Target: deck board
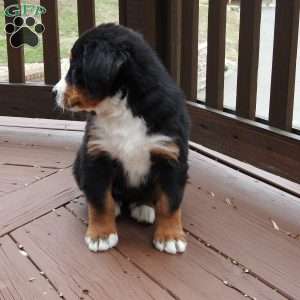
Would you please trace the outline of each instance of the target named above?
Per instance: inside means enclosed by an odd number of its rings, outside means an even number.
[[[3,300],[30,299],[44,299],[55,300],[61,299],[58,294],[49,283],[32,264],[27,257],[21,255],[18,248],[12,240],[7,236],[0,239],[0,299]]]
[[[252,215],[258,221],[266,226],[266,228],[273,229],[271,220],[274,220],[278,225],[281,232],[289,232],[297,235],[300,231],[300,199],[297,197],[280,190],[258,180],[248,176],[194,152],[190,150],[190,182],[196,187],[201,189],[208,194],[214,193],[216,199],[224,203],[227,198],[231,199],[233,204],[238,208],[237,213],[245,215]]]
[[[1,165],[0,170],[0,197],[6,194],[23,188],[54,173],[56,171],[52,169],[39,168],[19,166],[7,165]]]
[[[65,169],[67,170],[60,171],[21,190],[11,193],[0,198],[0,236],[1,236],[18,227],[23,225],[40,216],[72,200],[81,194],[77,188],[71,173],[71,169]]]
[[[197,144],[193,142],[190,142],[191,149],[199,153],[233,168],[241,172],[268,184],[274,186],[279,189],[283,190],[300,198],[300,184],[289,180],[279,176],[253,166],[249,164],[238,160],[229,156],[210,149],[201,145]]]
[[[185,299],[188,293],[190,299],[203,299],[207,300],[232,299],[244,299],[245,294],[253,298],[279,300],[285,299],[280,295],[248,274],[242,269],[228,260],[214,252],[198,241],[191,236],[188,237],[189,243],[187,252],[181,256],[175,257],[158,252],[152,247],[151,242],[153,227],[140,225],[135,222],[126,220],[121,220],[118,225],[120,236],[120,243],[117,247],[122,253],[144,269],[149,274],[161,283],[165,287],[172,290],[179,299]],[[85,222],[87,221],[87,211],[84,198],[82,197],[67,206],[72,212]],[[229,287],[223,283],[228,282]]]
[[[67,299],[77,299],[84,297],[88,294],[88,299],[146,299],[174,299],[163,289],[156,284],[115,250],[98,255],[87,250],[83,239],[85,230],[85,226],[69,212],[62,207],[55,213],[51,213],[15,231],[12,235],[18,242],[22,244],[30,256],[64,296]]]
[[[27,145],[22,147],[18,145],[5,144],[0,146],[0,164],[7,164],[29,166],[35,166],[47,168],[55,168],[57,169],[64,168],[71,165],[74,159],[75,154],[71,155],[70,151],[63,150],[57,151],[57,149],[48,149],[44,147],[34,146]]]
[[[45,151],[49,150],[59,150],[63,152],[66,150],[73,151],[77,149],[83,135],[82,131],[65,130],[51,129],[35,128],[19,127],[14,127],[0,126],[0,145],[5,145],[6,143],[13,146],[24,147],[30,147],[34,146],[38,148],[40,147],[47,148]]]
[[[190,211],[184,217],[185,228],[201,239],[210,244],[249,269],[252,272],[258,275],[264,280],[275,286],[285,294],[291,297],[299,298],[300,292],[299,270],[300,266],[300,248],[299,242],[282,234],[280,235],[274,231],[266,229],[258,223],[237,215],[237,213],[214,200],[207,198],[207,194],[198,191],[190,186],[187,189],[187,197],[195,201],[186,201],[183,207],[184,211]]]
[[[275,229],[270,220],[275,219],[279,228],[294,230],[294,234],[299,232],[297,213],[299,217],[299,202],[297,198],[280,191],[274,192],[273,187],[267,187],[253,180],[239,180],[246,175],[237,172],[224,175],[225,170],[222,166],[218,167],[212,163],[204,165],[205,159],[193,161],[190,172],[192,184],[188,185],[185,197],[193,201],[184,201],[183,208],[185,212],[185,225],[186,229],[241,263],[265,280],[271,283],[288,295],[297,299],[300,295],[300,281],[298,276],[300,267],[300,240],[289,237],[286,233]],[[228,205],[226,198],[231,199],[233,205]],[[196,187],[201,184],[201,190]]]
[[[79,121],[57,120],[53,120],[36,118],[10,117],[0,116],[0,126],[13,127],[33,128],[44,129],[49,129],[68,130],[83,131],[85,122]]]
[[[85,204],[80,204],[83,198],[74,181],[70,168],[82,136],[84,123],[46,120],[18,119],[0,119],[0,204],[0,239],[5,246],[5,252],[0,248],[0,299],[20,299],[19,290],[29,294],[29,299],[44,299],[37,296],[48,282],[43,276],[39,287],[27,284],[26,279],[31,271],[39,274],[40,269],[44,271],[55,289],[52,299],[56,299],[61,291],[65,299],[138,299],[219,299],[246,299],[245,294],[252,300],[300,299],[300,282],[299,278],[300,260],[300,200],[296,197],[298,185],[292,185],[293,193],[281,189],[279,184],[279,188],[240,172],[221,163],[193,151],[190,152],[190,175],[183,206],[184,225],[189,235],[189,247],[184,255],[172,256],[154,251],[151,242],[153,227],[144,227],[126,219],[119,220],[120,242],[117,248],[107,253],[89,253],[83,241],[85,226],[82,221],[86,218]],[[24,246],[31,259],[22,257],[11,237]],[[14,284],[8,287],[4,271],[8,273]],[[24,268],[24,276],[18,273]],[[244,272],[244,267],[250,271]]]

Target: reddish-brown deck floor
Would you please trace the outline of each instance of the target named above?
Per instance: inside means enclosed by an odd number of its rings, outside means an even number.
[[[242,163],[240,171],[194,151],[190,151],[190,179],[186,190],[183,208],[184,225],[189,241],[187,252],[183,255],[173,256],[157,252],[151,246],[152,227],[140,225],[125,218],[118,221],[120,242],[117,248],[109,252],[96,254],[88,251],[83,240],[86,224],[86,209],[84,199],[75,185],[70,168],[82,134],[83,123],[77,122],[36,120],[13,118],[0,118],[0,299],[149,299],[230,300],[241,299],[300,299],[300,212],[300,186],[270,175],[267,183],[257,179],[268,175]],[[229,160],[229,165],[239,165],[237,161]],[[284,185],[284,191],[274,185]],[[223,163],[226,158],[218,156]],[[256,173],[256,178],[249,175]],[[219,155],[209,152],[211,156]]]

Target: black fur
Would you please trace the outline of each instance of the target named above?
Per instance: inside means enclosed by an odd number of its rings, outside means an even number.
[[[130,198],[135,199],[154,200],[158,185],[169,197],[171,210],[179,208],[187,178],[188,166],[187,162],[189,130],[189,120],[186,112],[184,95],[171,78],[155,53],[144,40],[141,35],[122,26],[111,24],[104,24],[86,33],[78,39],[73,48],[70,68],[66,78],[68,84],[86,90],[94,101],[99,101],[120,91],[127,96],[128,106],[135,116],[141,117],[145,120],[149,134],[160,133],[172,137],[180,149],[179,161],[174,161],[159,157],[152,157],[152,167],[144,184],[138,188],[127,187],[121,163],[111,158],[107,153],[94,158],[88,156],[86,147],[89,137],[87,133],[94,117],[92,112],[88,119],[85,137],[74,165],[74,174],[79,186],[94,205],[101,208],[104,195],[108,187],[112,183],[113,194],[117,201],[126,201]]]

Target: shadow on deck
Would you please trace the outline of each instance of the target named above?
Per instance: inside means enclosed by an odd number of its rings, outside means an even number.
[[[141,226],[125,218],[119,220],[120,243],[117,248],[109,252],[95,254],[88,251],[83,240],[86,224],[86,209],[84,200],[76,186],[71,175],[70,167],[82,135],[83,124],[79,122],[22,119],[18,118],[0,118],[0,299],[174,299],[234,300],[239,299],[300,299],[300,215],[299,186],[270,175],[270,182],[284,182],[285,191],[192,150],[190,154],[190,181],[187,187],[183,207],[184,224],[189,243],[187,251],[184,255],[172,256],[155,251],[151,244],[152,227]],[[252,168],[241,164],[241,170]]]

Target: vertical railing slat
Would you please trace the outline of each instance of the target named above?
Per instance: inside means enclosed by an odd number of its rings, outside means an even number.
[[[240,13],[240,22],[239,45],[238,71],[237,88],[237,96],[236,111],[237,115],[246,118],[254,120],[255,116],[256,108],[257,86],[259,53],[260,35],[261,10],[262,4],[262,0],[241,0]]]
[[[177,83],[180,86],[181,68],[181,56],[182,34],[181,36],[182,27],[181,23],[182,19],[182,0],[166,0],[167,5],[166,16],[167,21],[166,28],[167,29],[165,39],[166,54],[165,59],[165,63],[167,67],[170,74]]]
[[[45,84],[54,84],[60,79],[61,75],[60,53],[59,36],[58,11],[57,0],[47,1],[49,0],[40,0],[41,5],[47,9],[46,13],[42,15],[42,22],[45,27],[45,31],[43,33],[43,50],[44,66]]]
[[[157,50],[157,44],[158,40],[157,35],[157,14],[159,10],[157,8],[157,1],[155,0],[119,0],[119,20],[121,24],[139,32],[143,34],[144,37],[153,48]]]
[[[293,108],[294,100],[295,79],[297,54],[299,19],[300,0],[277,0],[276,9],[274,43],[273,57],[272,78],[269,117],[269,123],[271,126],[290,131],[292,127]]]
[[[123,25],[125,25],[127,23],[126,20],[126,12],[127,0],[120,0],[118,1],[119,13],[119,23]]]
[[[23,46],[19,48],[13,48],[10,44],[10,35],[6,35],[7,43],[7,56],[8,62],[9,82],[12,83],[24,83],[25,81],[25,76],[24,55],[24,50]],[[20,0],[5,0],[4,2],[4,6],[5,8],[11,5],[18,4],[20,4]],[[5,21],[6,23],[10,23],[14,20],[12,19],[14,18],[5,16]]]
[[[96,22],[95,19],[95,0],[77,0],[78,14],[78,29],[79,35],[83,34],[83,33],[91,28],[95,27]]]
[[[190,0],[188,1],[183,1],[182,6],[182,42],[181,65],[181,86],[184,91],[187,98],[191,100],[197,99],[197,93],[198,71],[198,45],[199,11],[199,0]]]
[[[145,38],[150,44],[154,49],[156,49],[157,43],[157,30],[156,32],[157,26],[157,4],[156,0],[149,0],[145,1],[137,0],[141,2],[142,2],[141,7],[141,11],[139,11],[140,18],[144,19],[143,20],[142,32]],[[132,0],[129,1],[127,0],[128,4],[126,5],[131,5]],[[137,4],[135,8],[138,8]]]
[[[224,88],[224,77],[225,55],[226,22],[226,16],[227,0],[209,0],[208,32],[207,66],[206,85],[206,105],[213,108],[223,110]]]
[[[181,34],[182,30],[181,23],[181,10],[182,0],[167,0],[163,1],[151,0],[119,0],[120,21],[122,24],[142,33],[145,39],[158,54],[173,78],[180,84],[181,51]]]

